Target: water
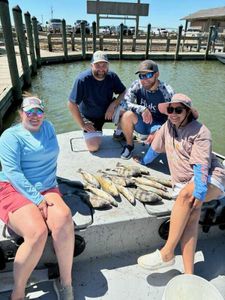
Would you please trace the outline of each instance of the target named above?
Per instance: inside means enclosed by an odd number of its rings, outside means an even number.
[[[177,62],[167,61],[159,61],[160,79],[168,83],[174,88],[176,92],[182,92],[192,98],[194,105],[198,110],[200,114],[199,120],[209,128],[212,134],[213,142],[213,150],[224,155],[225,155],[225,86],[225,65],[217,61],[181,61]],[[38,71],[38,75],[32,81],[32,87],[29,91],[39,96],[45,102],[47,109],[46,115],[48,119],[52,121],[56,129],[57,133],[62,133],[79,129],[73,120],[67,106],[67,102],[72,85],[75,78],[80,72],[90,67],[90,62],[76,62],[62,65],[54,65],[43,67]],[[140,61],[111,61],[110,68],[118,74],[124,84],[128,87],[137,76],[134,74]]]

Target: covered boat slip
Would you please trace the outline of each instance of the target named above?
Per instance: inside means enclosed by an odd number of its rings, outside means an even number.
[[[76,195],[76,188],[73,183],[80,181],[84,182],[78,170],[80,168],[93,174],[99,170],[114,169],[119,162],[126,165],[137,165],[132,159],[125,161],[119,158],[124,143],[112,141],[112,130],[106,129],[104,133],[102,147],[98,152],[92,154],[87,151],[80,131],[71,132],[57,135],[60,146],[60,152],[57,175],[60,177],[59,186],[65,200],[71,209],[76,227],[76,234],[82,237],[85,243],[84,251],[74,259],[73,276],[76,300],[92,299],[127,300],[161,299],[166,285],[173,277],[183,272],[182,256],[178,247],[177,249],[176,264],[172,267],[153,272],[140,268],[137,264],[137,258],[141,255],[159,248],[165,243],[159,234],[159,229],[162,223],[168,220],[174,201],[165,199],[158,204],[144,204],[138,201],[133,205],[122,196],[116,198],[118,206],[99,210],[91,208]],[[195,262],[195,273],[214,283],[225,299],[225,262],[224,258],[225,240],[225,231],[220,230],[217,226],[212,226],[208,233],[202,232],[202,226],[200,226],[200,233]],[[52,300],[56,298],[50,278],[55,276],[47,272],[46,263],[55,263],[56,261],[50,238],[37,269],[33,272],[27,292],[30,299]],[[12,262],[6,262],[6,266],[0,273],[0,300],[8,299],[12,285]],[[161,178],[169,178],[168,170],[165,157],[161,156],[148,169],[152,175]],[[3,225],[0,229],[2,234],[0,241],[0,246],[6,255],[13,256],[11,252],[15,252],[15,244],[10,240],[8,232],[3,232]],[[148,148],[139,141],[135,141],[135,154],[139,154]],[[219,207],[220,211],[222,206],[215,202],[210,207]],[[78,244],[77,251],[82,250]],[[51,267],[49,271],[54,273]]]

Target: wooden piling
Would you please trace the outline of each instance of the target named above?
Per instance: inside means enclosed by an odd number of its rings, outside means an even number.
[[[148,59],[149,49],[149,43],[151,32],[151,24],[148,24],[147,29],[146,44],[146,49],[145,58]]]
[[[75,36],[74,31],[71,35],[71,50],[74,51],[75,51]]]
[[[85,41],[85,24],[82,20],[81,25],[81,35],[82,51],[82,56],[84,60],[86,58],[86,54]]]
[[[93,22],[92,24],[92,28],[93,42],[92,41],[93,47],[93,54],[96,50],[96,22]]]
[[[63,45],[64,57],[66,61],[68,58],[68,53],[67,42],[67,38],[66,34],[67,36],[66,29],[66,22],[64,18],[62,21],[62,41]]]
[[[10,16],[8,2],[8,0],[0,0],[0,16],[3,33],[4,37],[7,56],[12,85],[13,89],[13,96],[14,100],[18,103],[22,100],[22,93],[21,84],[18,71],[14,46]],[[1,117],[0,122],[1,123],[2,122],[2,118]]]
[[[48,48],[49,52],[52,52],[52,41],[51,40],[52,34],[50,33],[47,34]]]
[[[29,12],[27,12],[24,14],[25,20],[27,35],[27,36],[29,47],[29,49],[31,61],[32,75],[35,75],[37,72],[37,64],[35,56],[34,47],[33,34],[31,21],[31,17]]]
[[[121,23],[120,26],[120,38],[119,53],[119,58],[121,61],[123,54],[123,23]]]
[[[38,33],[38,29],[37,22],[38,24],[36,17],[32,17],[32,24],[33,28],[34,38],[35,51],[37,60],[36,59],[37,63],[37,66],[38,68],[41,67],[41,63],[40,48],[39,37]]]
[[[209,33],[207,43],[205,55],[205,60],[207,60],[209,51],[210,50],[211,42],[211,38],[212,34],[213,26],[210,26],[209,31]]]
[[[179,51],[181,39],[183,26],[181,24],[178,29],[178,32],[177,41],[175,55],[174,60],[178,60],[179,55]]]
[[[16,32],[17,36],[20,54],[21,62],[23,70],[23,75],[24,87],[27,87],[31,85],[31,72],[30,70],[28,58],[26,46],[26,41],[25,32],[23,24],[22,15],[22,11],[19,6],[17,6],[12,9],[15,27]]]

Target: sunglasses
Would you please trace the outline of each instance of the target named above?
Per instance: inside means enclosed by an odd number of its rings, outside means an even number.
[[[31,109],[27,111],[24,111],[27,117],[29,118],[35,116],[39,117],[37,118],[42,118],[44,113],[41,109]]]
[[[167,113],[170,114],[174,113],[179,114],[180,114],[185,110],[187,109],[184,107],[173,107],[169,106],[168,108],[167,106]]]
[[[153,77],[155,73],[156,72],[148,72],[150,73],[143,74],[139,73],[139,75],[138,75],[141,80],[149,79]]]

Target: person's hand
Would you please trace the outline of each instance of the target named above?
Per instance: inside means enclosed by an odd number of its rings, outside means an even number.
[[[108,120],[112,120],[113,115],[116,108],[117,107],[114,101],[109,105],[109,106],[106,111],[105,115],[105,119]]]
[[[203,202],[202,201],[197,199],[198,198],[194,198],[193,204],[192,208],[195,209],[200,208],[202,206]]]
[[[142,114],[142,118],[144,123],[149,124],[151,124],[153,120],[152,115],[149,109],[146,108]]]
[[[155,134],[155,132],[150,134],[149,134],[147,138],[144,142],[146,144],[151,144],[154,138]]]
[[[48,206],[52,206],[55,205],[50,201],[45,199],[43,199],[41,203],[38,206],[39,209],[41,213],[44,220],[47,220],[48,216]]]
[[[190,205],[191,210],[192,209],[196,209],[201,207],[203,203],[201,200],[199,200],[193,196],[192,196],[189,201]]]
[[[93,123],[89,122],[87,122],[87,124],[86,122],[82,128],[83,130],[88,132],[92,132],[96,131],[96,130],[93,125]]]

